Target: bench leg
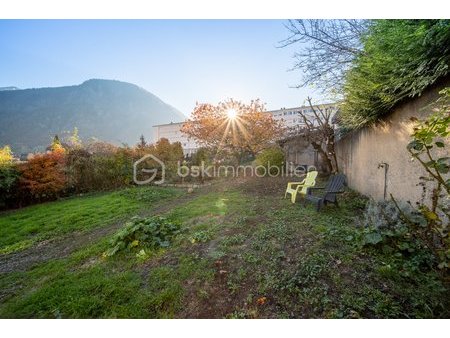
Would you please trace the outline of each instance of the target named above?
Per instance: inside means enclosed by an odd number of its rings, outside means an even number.
[[[323,203],[322,199],[321,201],[320,199],[317,203],[316,209],[318,213],[321,209],[323,204]]]

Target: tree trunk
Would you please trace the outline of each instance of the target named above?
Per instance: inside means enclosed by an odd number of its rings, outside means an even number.
[[[315,150],[319,153],[325,163],[327,167],[327,174],[332,173],[333,171],[333,166],[332,162],[329,157],[326,151],[324,151],[320,144],[319,144],[315,142],[311,142],[311,144]]]
[[[330,136],[328,141],[327,144],[327,148],[328,156],[331,157],[332,162],[333,166],[333,173],[338,173],[339,171],[336,153],[335,150],[335,146],[334,139],[335,141],[334,135],[334,131]]]

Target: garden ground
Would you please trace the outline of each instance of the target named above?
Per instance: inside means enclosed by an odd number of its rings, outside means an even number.
[[[373,248],[362,247],[359,240],[362,214],[367,200],[350,190],[342,195],[340,208],[331,206],[318,213],[310,205],[294,204],[283,198],[286,180],[279,178],[242,178],[218,182],[190,193],[172,188],[145,187],[131,188],[110,193],[87,195],[25,208],[0,214],[0,318],[303,318],[330,318],[449,317],[448,290],[435,270],[415,270],[414,264],[397,255]],[[181,224],[182,231],[168,248],[152,252],[143,257],[127,251],[108,258],[102,254],[110,247],[111,236],[133,215],[148,216],[159,214]]]

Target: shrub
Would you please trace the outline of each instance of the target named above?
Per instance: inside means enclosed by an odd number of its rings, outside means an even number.
[[[373,246],[403,258],[402,265],[408,267],[408,271],[416,271],[423,268],[429,268],[435,265],[436,259],[424,238],[427,221],[423,215],[409,204],[405,203],[400,204],[393,201],[384,201],[378,202],[371,200],[364,215],[364,226],[362,240],[363,246]],[[413,229],[404,219],[404,215],[418,224],[420,224],[423,229]]]
[[[256,165],[260,168],[258,168],[258,174],[261,175],[265,174],[276,175],[281,174],[282,170],[285,160],[285,156],[283,151],[278,147],[272,147],[264,150],[256,156]]]
[[[58,197],[63,193],[66,186],[66,177],[64,172],[65,158],[64,152],[55,151],[44,154],[37,154],[27,162],[20,165],[19,166],[20,175],[19,182],[21,192],[24,193],[24,199],[29,199],[30,197],[35,200],[50,200]]]
[[[420,164],[427,174],[418,178],[418,185],[423,187],[423,197],[414,208],[411,204],[403,205],[395,200],[391,194],[392,201],[369,205],[368,214],[374,215],[366,222],[375,225],[376,232],[372,232],[366,235],[369,242],[376,244],[389,238],[399,250],[406,249],[411,252],[424,248],[431,252],[439,263],[439,268],[445,269],[449,267],[450,257],[450,240],[448,235],[450,215],[449,195],[450,191],[450,180],[446,177],[450,171],[450,157],[440,157],[447,145],[447,139],[450,134],[450,90],[446,89],[440,92],[441,97],[431,105],[436,111],[426,119],[422,121],[413,119],[416,123],[412,135],[412,141],[408,144],[407,148],[413,159]],[[428,187],[432,187],[429,202],[426,198]]]
[[[131,149],[125,148],[121,148],[112,154],[96,154],[92,155],[92,184],[93,190],[108,190],[123,187],[133,183],[133,167],[134,155]]]
[[[340,121],[348,129],[358,128],[377,121],[379,117],[385,115],[398,103],[408,97],[417,97],[428,87],[449,73],[450,53],[450,20],[375,20],[369,29],[368,33],[363,39],[363,51],[354,62],[353,66],[347,74],[344,86],[344,101],[341,107]]]
[[[397,245],[397,240],[403,238],[409,241],[412,239],[412,234],[410,233],[406,223],[402,219],[402,213],[407,214],[411,217],[414,217],[418,222],[422,223],[426,222],[424,218],[408,204],[402,204],[401,209],[400,210],[393,201],[382,201],[378,202],[371,199],[364,214],[364,224],[366,228],[364,240],[365,244],[370,244],[375,245],[383,241],[388,242],[392,239],[391,244]],[[401,245],[397,248],[402,249],[404,245]]]
[[[135,155],[132,149],[126,148],[117,148],[106,143],[98,142],[94,144],[99,147],[93,148],[96,152],[92,153],[83,148],[75,148],[68,151],[66,158],[66,169],[68,180],[68,185],[72,191],[77,192],[107,190],[118,188],[132,184],[132,167]]]
[[[7,208],[13,206],[17,201],[18,196],[17,195],[17,185],[20,174],[16,167],[12,165],[0,165],[0,209]]]
[[[206,147],[200,147],[192,156],[190,161],[192,165],[199,166],[201,166],[203,162],[206,165],[211,164],[213,161],[213,154],[212,150]]]
[[[180,225],[172,222],[165,218],[160,216],[154,216],[147,218],[133,217],[130,222],[126,223],[124,228],[119,231],[113,238],[110,243],[110,247],[104,254],[105,257],[114,255],[119,252],[126,251],[139,251],[138,255],[142,257],[142,250],[148,249],[153,250],[170,246],[172,240],[180,231]]]
[[[68,181],[68,185],[72,191],[77,193],[84,192],[95,189],[94,172],[94,164],[92,159],[92,155],[87,151],[83,149],[70,149],[66,155],[66,172]]]
[[[165,167],[166,174],[166,178],[170,180],[175,180],[178,178],[177,174],[178,162],[183,161],[184,157],[183,150],[180,142],[175,142],[171,144],[166,138],[161,138],[155,145],[154,155],[160,160],[164,163]]]

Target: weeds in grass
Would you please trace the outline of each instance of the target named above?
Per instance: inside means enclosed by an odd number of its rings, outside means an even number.
[[[134,217],[130,221],[126,223],[124,227],[115,234],[110,243],[110,248],[104,252],[104,257],[110,257],[121,251],[140,251],[136,254],[141,258],[145,257],[145,250],[154,250],[160,248],[165,248],[169,247],[173,238],[180,233],[180,224],[171,221],[166,218],[158,216],[144,218]]]
[[[183,233],[172,239],[170,246],[154,255],[135,256],[141,249],[133,249],[105,259],[100,255],[109,248],[110,238],[104,238],[90,246],[82,248],[67,258],[44,263],[27,272],[0,274],[0,317],[90,318],[129,317],[140,318],[205,317],[250,318],[272,317],[283,318],[381,318],[404,317],[426,318],[449,317],[448,291],[437,272],[412,259],[410,255],[399,255],[380,246],[363,246],[364,229],[355,225],[360,224],[357,217],[367,201],[352,192],[343,194],[340,208],[329,207],[318,213],[311,206],[293,205],[276,195],[255,196],[238,187],[201,194],[167,211],[165,217],[183,225]],[[56,219],[66,213],[64,202],[57,202],[53,208]],[[130,199],[134,192],[127,192],[117,197],[122,204]],[[16,219],[29,217],[27,209],[15,214]],[[136,202],[138,209],[149,202]],[[101,205],[95,205],[96,209],[103,210]],[[107,203],[100,198],[97,203]]]

